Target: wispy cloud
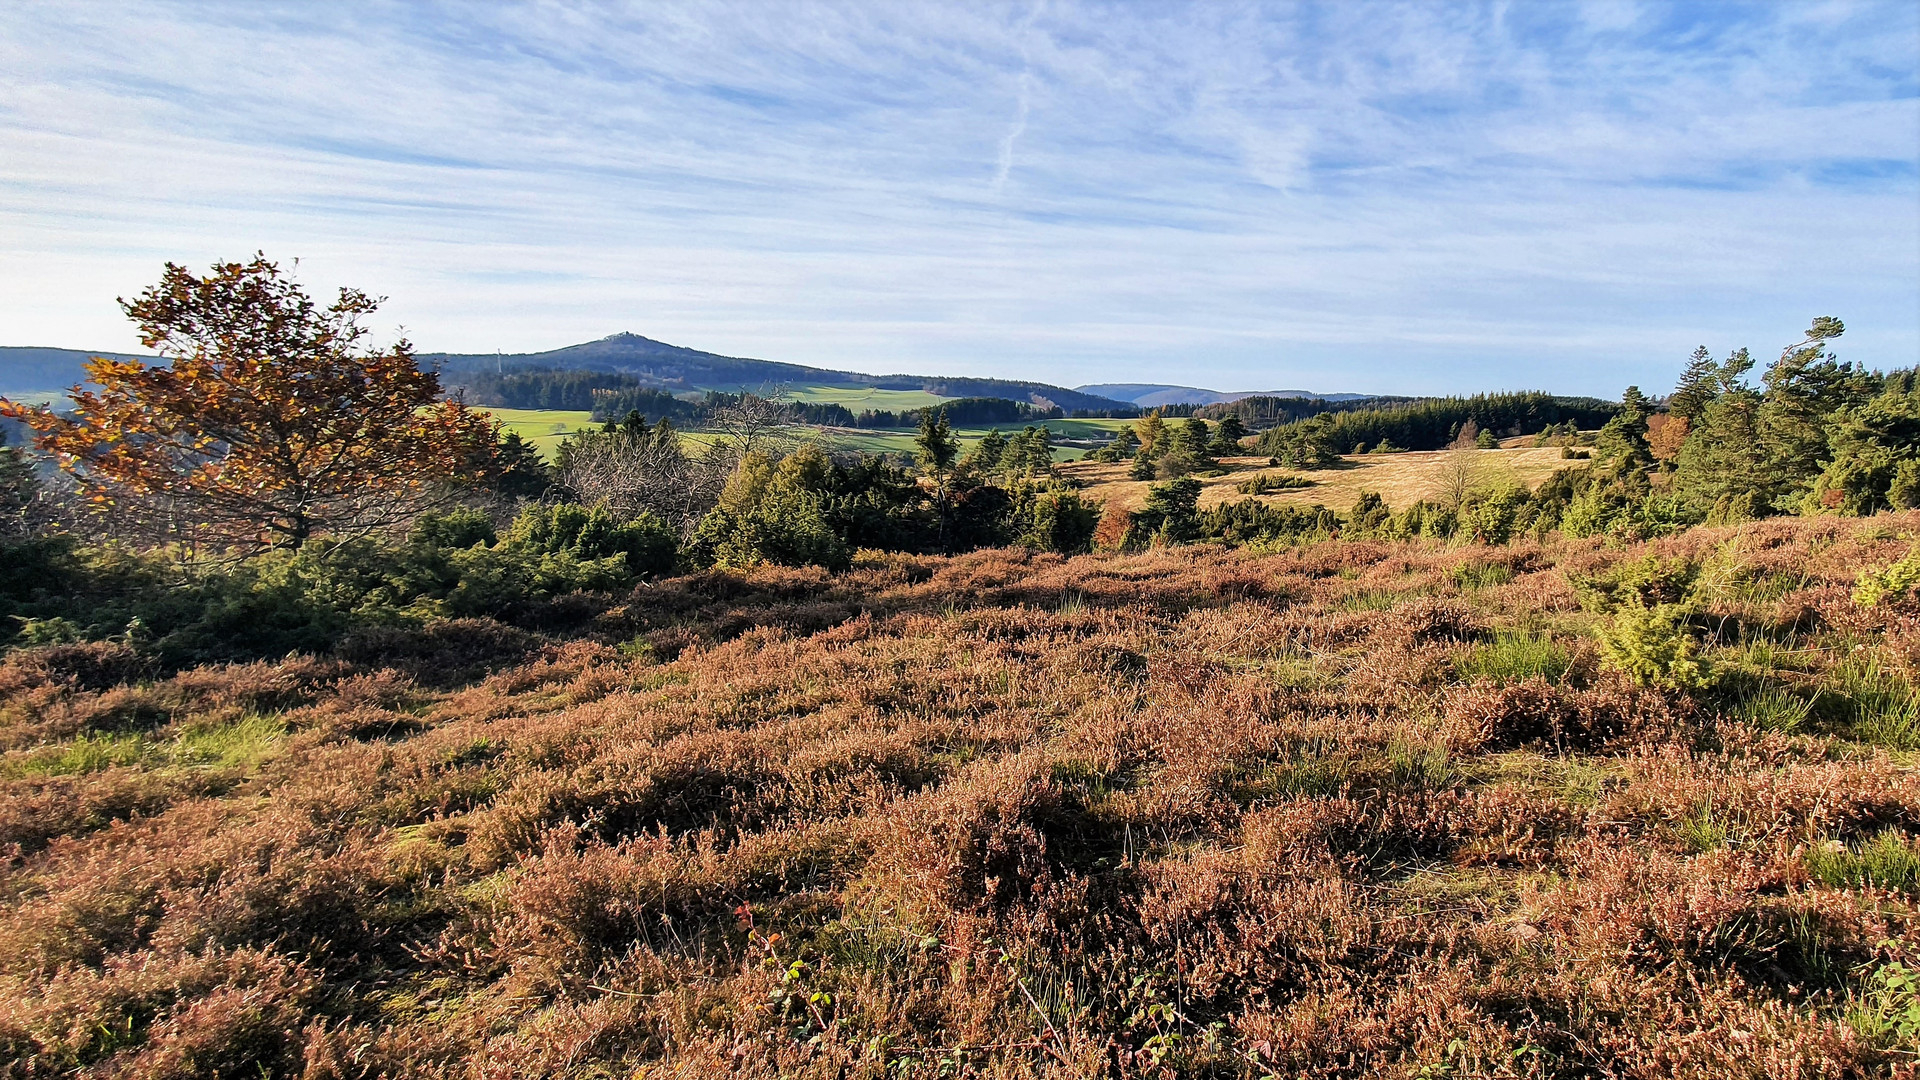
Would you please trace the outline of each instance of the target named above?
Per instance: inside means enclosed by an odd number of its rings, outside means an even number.
[[[386,313],[425,347],[481,351],[545,348],[624,329],[720,351],[870,370],[937,370],[1085,381],[1169,379],[1219,385],[1421,390],[1526,385],[1615,393],[1628,380],[1661,386],[1692,346],[1782,345],[1815,313],[1846,317],[1845,356],[1888,366],[1920,357],[1920,13],[1906,2],[1773,5],[1582,4],[1022,5],[334,5],[175,3],[0,6],[0,341],[124,348],[130,337],[111,301],[152,281],[162,260],[200,262],[254,251],[298,257],[312,284],[353,283],[393,297]]]

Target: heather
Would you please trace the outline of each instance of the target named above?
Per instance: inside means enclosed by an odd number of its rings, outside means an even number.
[[[1867,373],[1833,359],[1838,320],[1822,319],[1751,387],[1748,358],[1696,358],[1664,406],[1630,387],[1596,432],[1540,412],[1557,399],[1509,395],[1335,413],[1253,437],[1242,418],[1149,414],[1068,468],[1042,424],[961,445],[943,408],[920,409],[912,458],[839,453],[784,401],[737,392],[690,399],[544,376],[527,393],[619,392],[627,415],[561,441],[550,461],[442,392],[403,341],[373,349],[355,322],[379,303],[350,289],[324,310],[263,257],[198,276],[179,267],[126,309],[174,367],[101,358],[66,410],[0,404],[35,434],[0,454],[0,1059],[8,1076],[1444,1077],[1911,1076],[1920,1070],[1920,782],[1920,512],[1914,512],[1913,372]],[[1419,487],[1360,491],[1344,512],[1306,501],[1361,467],[1322,437],[1340,424],[1418,424],[1383,432],[1366,456],[1398,455],[1396,436],[1452,448],[1398,458]],[[1567,465],[1525,483],[1471,410],[1500,406],[1546,422],[1526,456]],[[980,400],[951,403],[964,416],[1032,414]],[[671,399],[695,433],[638,410]]]
[[[556,627],[437,613],[321,655],[163,669],[124,640],[16,647],[0,666],[1,1030],[10,1075],[1285,1076],[1863,1076],[1913,1072],[1919,791],[1913,770],[1920,608],[1909,591],[1855,597],[1907,557],[1919,518],[1780,519],[1635,542],[1553,537],[1498,546],[1313,538],[1264,550],[1201,544],[1069,557],[1013,547],[949,556],[854,552],[843,571],[765,566],[664,576],[609,592]]]

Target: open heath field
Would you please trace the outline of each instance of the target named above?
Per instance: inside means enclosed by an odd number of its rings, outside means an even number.
[[[6,1076],[893,1077],[1782,1077],[1914,1075],[1920,889],[1920,606],[1855,598],[1859,575],[1903,558],[1920,515],[1703,528],[1645,545],[1569,539],[1496,548],[1347,541],[1254,555],[1201,546],[1071,558],[995,549],[949,558],[867,554],[845,573],[771,568],[667,578],[620,597],[565,596],[514,616],[358,632],[333,655],[165,672],[111,641],[15,649],[0,666],[0,1064]],[[1695,647],[1639,618],[1686,597]]]
[[[1307,486],[1274,490],[1257,496],[1261,501],[1301,505],[1320,505],[1344,511],[1366,492],[1378,493],[1391,508],[1402,508],[1423,500],[1441,501],[1464,469],[1466,487],[1485,489],[1511,483],[1532,489],[1564,467],[1585,468],[1586,461],[1563,459],[1559,448],[1514,447],[1492,450],[1456,451],[1414,451],[1372,455],[1346,455],[1332,467],[1301,471],[1269,466],[1265,457],[1222,458],[1220,464],[1229,471],[1222,476],[1194,476],[1202,485],[1198,504],[1202,509],[1255,496],[1238,491],[1239,484],[1263,473],[1276,477],[1299,476],[1312,482]],[[1113,503],[1133,511],[1144,505],[1153,482],[1128,479],[1129,462],[1107,463],[1074,460],[1060,467],[1061,474],[1089,485],[1088,496],[1097,503]]]

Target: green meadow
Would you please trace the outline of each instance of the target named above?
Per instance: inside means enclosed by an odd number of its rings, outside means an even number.
[[[488,408],[483,409],[549,457],[558,444],[577,429],[594,425],[587,411]],[[909,454],[915,452],[914,431],[907,429],[871,429],[817,428],[818,436],[832,448],[870,453]],[[855,388],[811,387],[805,393],[833,393],[850,395],[838,402],[856,410],[867,408],[897,410],[936,404],[943,399],[917,391],[890,391]],[[1103,440],[1134,421],[1123,419],[1055,419],[1043,423],[1057,438],[1075,440]],[[954,433],[966,446],[987,435],[989,428],[964,428]],[[1063,447],[1056,449],[1056,460],[1075,460],[1081,456],[1082,448]],[[690,444],[707,445],[712,437],[702,432],[687,432],[683,436]],[[798,400],[823,401],[828,399],[793,392],[789,395]],[[1024,424],[1008,424],[1000,430],[1008,433],[1022,429]],[[862,400],[858,394],[883,395]]]

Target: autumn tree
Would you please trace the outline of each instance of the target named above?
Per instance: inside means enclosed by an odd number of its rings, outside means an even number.
[[[492,457],[496,433],[488,419],[454,402],[441,402],[438,376],[420,369],[404,338],[383,349],[367,348],[361,319],[375,311],[381,300],[346,287],[323,309],[273,263],[258,255],[250,263],[217,263],[204,278],[169,262],[159,283],[120,307],[139,326],[141,342],[167,363],[95,358],[87,363],[88,380],[99,388],[73,387],[65,414],[0,400],[0,414],[31,425],[37,446],[73,474],[82,495],[119,525],[174,539],[209,542],[228,549],[297,548],[318,534],[358,534],[402,522],[442,497],[449,481],[469,478]]]

